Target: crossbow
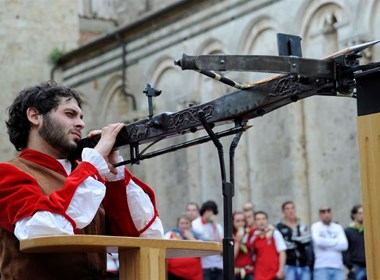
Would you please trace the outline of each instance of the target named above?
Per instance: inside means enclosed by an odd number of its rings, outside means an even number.
[[[161,113],[153,116],[152,107],[152,97],[158,96],[161,92],[149,86],[143,91],[148,96],[150,113],[148,118],[131,123],[125,125],[118,135],[113,149],[119,149],[129,146],[131,151],[129,160],[114,165],[117,166],[132,163],[137,163],[141,160],[153,157],[187,147],[210,141],[209,135],[149,153],[139,152],[139,145],[146,143],[150,143],[149,147],[160,140],[198,130],[204,128],[204,121],[212,127],[230,122],[236,123],[234,127],[215,134],[218,138],[244,131],[250,127],[246,124],[247,120],[261,116],[288,104],[314,95],[356,97],[356,89],[355,74],[380,68],[380,62],[359,65],[359,60],[362,51],[380,42],[380,40],[370,42],[346,48],[320,60],[314,59],[302,58],[299,50],[296,54],[293,49],[300,50],[300,46],[294,45],[294,35],[290,35],[285,43],[289,48],[288,55],[271,56],[259,55],[208,55],[190,56],[183,54],[182,58],[173,62],[184,70],[193,70],[240,90],[201,104],[192,106],[174,113]],[[219,74],[224,71],[244,71],[278,73],[274,76],[257,82],[247,83],[237,82]],[[94,147],[99,140],[100,136],[85,138],[78,142],[78,155],[84,147]]]
[[[233,161],[231,157],[243,131],[249,128],[246,124],[249,119],[259,117],[288,104],[314,95],[331,96],[345,96],[355,98],[358,91],[358,114],[361,103],[365,103],[365,112],[379,112],[379,102],[371,102],[370,95],[377,93],[378,84],[374,80],[380,71],[380,62],[359,65],[359,60],[362,51],[380,42],[380,40],[349,47],[320,60],[303,58],[301,54],[300,37],[283,34],[278,36],[279,56],[241,55],[210,55],[190,56],[183,54],[182,58],[174,62],[184,70],[193,70],[240,90],[204,103],[173,113],[163,113],[153,116],[152,98],[161,94],[161,91],[155,89],[148,85],[144,92],[148,96],[149,106],[149,115],[146,119],[125,125],[118,135],[113,149],[119,149],[129,145],[131,150],[131,159],[114,165],[115,166],[131,163],[137,163],[141,160],[212,140],[218,149],[221,169],[224,204],[223,274],[223,280],[234,279],[234,259],[233,252],[234,240],[232,236],[232,198],[234,194],[233,177]],[[146,143],[153,144],[163,139],[199,130],[204,128],[209,135],[146,154],[139,152],[139,145]],[[277,73],[277,75],[261,81],[250,83],[239,83],[219,74],[225,71],[248,71]],[[230,171],[231,183],[226,180],[222,147],[218,138],[233,134],[236,135],[230,146]],[[84,147],[94,147],[99,140],[100,136],[83,139],[78,144],[80,152]],[[213,126],[234,121],[235,127],[218,133],[212,131]],[[375,87],[376,90],[365,90],[366,86]]]

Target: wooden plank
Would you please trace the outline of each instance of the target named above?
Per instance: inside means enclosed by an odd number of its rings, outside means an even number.
[[[358,124],[358,134],[360,149],[360,156],[362,191],[364,217],[366,261],[368,279],[380,279],[380,267],[379,263],[380,257],[380,113],[358,116],[357,126]]]
[[[132,249],[120,249],[119,252],[119,278],[122,279],[137,279],[135,280],[143,279],[141,274],[140,267],[143,265],[141,261],[140,254],[140,249],[138,248],[134,248]]]
[[[222,252],[222,244],[217,242],[192,241],[184,240],[176,240],[156,239],[129,237],[106,236],[88,235],[76,235],[70,236],[66,235],[64,236],[55,236],[41,237],[20,241],[20,250],[24,252],[42,253],[51,252],[101,252],[105,251],[110,252],[117,252],[119,248],[139,248],[143,247],[154,248],[164,248],[167,252],[167,258],[180,257],[198,257],[210,255],[221,254]]]
[[[166,280],[166,258],[185,257],[197,257],[220,254],[222,253],[222,244],[215,242],[172,240],[125,237],[86,235],[67,236],[56,236],[42,237],[25,240],[20,241],[20,250],[24,252],[37,253],[56,253],[79,252],[104,252],[119,253],[120,272],[120,279],[126,280],[142,280],[149,279]]]

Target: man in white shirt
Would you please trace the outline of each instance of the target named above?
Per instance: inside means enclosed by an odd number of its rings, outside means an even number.
[[[193,230],[201,234],[206,240],[211,241],[218,242],[222,242],[223,236],[223,229],[221,225],[217,221],[216,216],[218,212],[217,204],[213,201],[209,200],[202,204],[200,211],[200,217],[199,217],[192,221],[192,226]],[[201,257],[201,260],[203,272],[203,280],[221,280],[223,277],[223,260],[222,255],[213,255],[211,256]]]
[[[342,226],[336,223],[332,222],[332,215],[330,207],[321,207],[319,210],[319,216],[320,220],[312,225],[311,228],[313,247],[315,258],[313,275],[314,279],[335,280],[344,280],[345,278],[343,264],[343,257],[342,252],[348,249],[348,242]]]

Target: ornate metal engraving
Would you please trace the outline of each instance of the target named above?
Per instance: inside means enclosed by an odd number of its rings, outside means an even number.
[[[290,75],[287,75],[282,78],[275,80],[273,84],[271,85],[267,98],[277,97],[282,96],[289,96],[295,94],[298,90],[298,84],[294,81],[294,77]]]
[[[145,123],[133,126],[126,126],[127,133],[128,137],[130,140],[130,142],[138,142],[147,138],[149,134],[149,132],[147,122],[145,122]]]
[[[205,118],[209,120],[212,116],[214,109],[214,105],[212,104],[204,104],[206,105],[202,106],[191,107],[187,109],[174,114],[170,115],[170,124],[168,127],[169,130],[173,129],[177,129],[179,127],[186,127],[191,126],[195,124],[198,125],[199,121],[198,112],[201,110],[205,112]]]

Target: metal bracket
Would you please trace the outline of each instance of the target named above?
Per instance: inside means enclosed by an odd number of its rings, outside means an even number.
[[[154,88],[148,83],[146,88],[144,89],[143,93],[145,93],[148,98],[148,103],[149,113],[148,117],[150,121],[152,121],[153,113],[153,104],[152,97],[156,97],[160,95],[163,92],[160,90],[158,90]]]

